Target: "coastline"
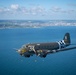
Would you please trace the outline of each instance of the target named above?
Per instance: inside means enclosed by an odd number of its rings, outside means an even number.
[[[0,29],[5,29],[18,28],[40,28],[45,27],[58,26],[76,26],[76,20],[0,20]]]

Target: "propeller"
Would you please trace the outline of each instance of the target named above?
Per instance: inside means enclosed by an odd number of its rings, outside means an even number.
[[[23,58],[21,56],[17,58],[19,61],[23,62]],[[12,49],[16,50],[14,51],[18,53],[19,49],[15,48]]]
[[[19,49],[15,48],[13,48],[17,53]]]

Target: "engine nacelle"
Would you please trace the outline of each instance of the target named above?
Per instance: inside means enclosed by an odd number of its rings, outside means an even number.
[[[28,57],[30,57],[30,53],[26,52],[23,54],[23,56]]]
[[[40,57],[45,58],[46,56],[46,54],[43,54],[43,53],[39,55]]]

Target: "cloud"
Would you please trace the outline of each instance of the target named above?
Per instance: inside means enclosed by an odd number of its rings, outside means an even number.
[[[66,14],[71,14],[75,12],[76,12],[75,9],[70,9],[72,8],[68,9],[64,9],[56,6],[52,7],[51,6],[50,12],[51,10],[51,13],[59,14],[57,13]]]
[[[35,7],[31,7],[29,10],[30,13],[34,15],[39,14],[44,14],[46,10],[45,9],[44,7],[38,6],[33,6]]]
[[[76,11],[72,9],[71,9],[67,11],[69,14],[76,13]]]
[[[2,10],[4,9],[0,8],[0,12],[4,11]]]
[[[12,4],[11,6],[11,10],[12,9],[16,10],[19,9],[19,5],[17,4]]]
[[[53,7],[52,6],[50,10],[54,12],[60,12],[61,10],[61,8],[56,6]]]
[[[0,7],[0,14],[1,12],[6,14],[9,13],[10,14],[11,13],[18,12],[19,6],[18,4],[13,4],[8,7]]]
[[[10,12],[10,9],[8,8],[0,8],[0,12],[1,14],[5,13]]]
[[[54,6],[48,9],[44,7],[39,5],[37,6],[35,5],[28,7],[23,6],[23,7],[17,4],[12,4],[8,7],[0,7],[0,13],[3,14],[1,13],[6,14],[13,14],[17,15],[16,14],[23,15],[27,16],[25,15],[39,16],[37,15],[42,16],[46,16],[56,14],[60,15],[58,14],[72,14],[76,12],[76,10],[74,9],[64,9],[60,7],[56,6]]]
[[[62,10],[59,12],[66,14],[72,14],[76,12],[76,11],[72,9],[67,9],[69,10]]]
[[[71,6],[76,7],[76,4],[68,4],[68,6]]]
[[[27,8],[23,7],[20,8],[20,12],[22,12],[24,14],[29,14],[29,10]]]

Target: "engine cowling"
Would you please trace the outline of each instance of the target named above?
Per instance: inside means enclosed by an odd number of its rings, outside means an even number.
[[[37,55],[43,58],[45,58],[47,54],[42,52],[43,53],[40,53]]]
[[[40,54],[39,56],[43,58],[47,57],[46,56],[46,54]]]
[[[46,56],[46,54],[44,54],[42,55],[41,53],[40,57],[45,58]]]
[[[26,52],[23,54],[25,57],[30,57],[30,53]]]

